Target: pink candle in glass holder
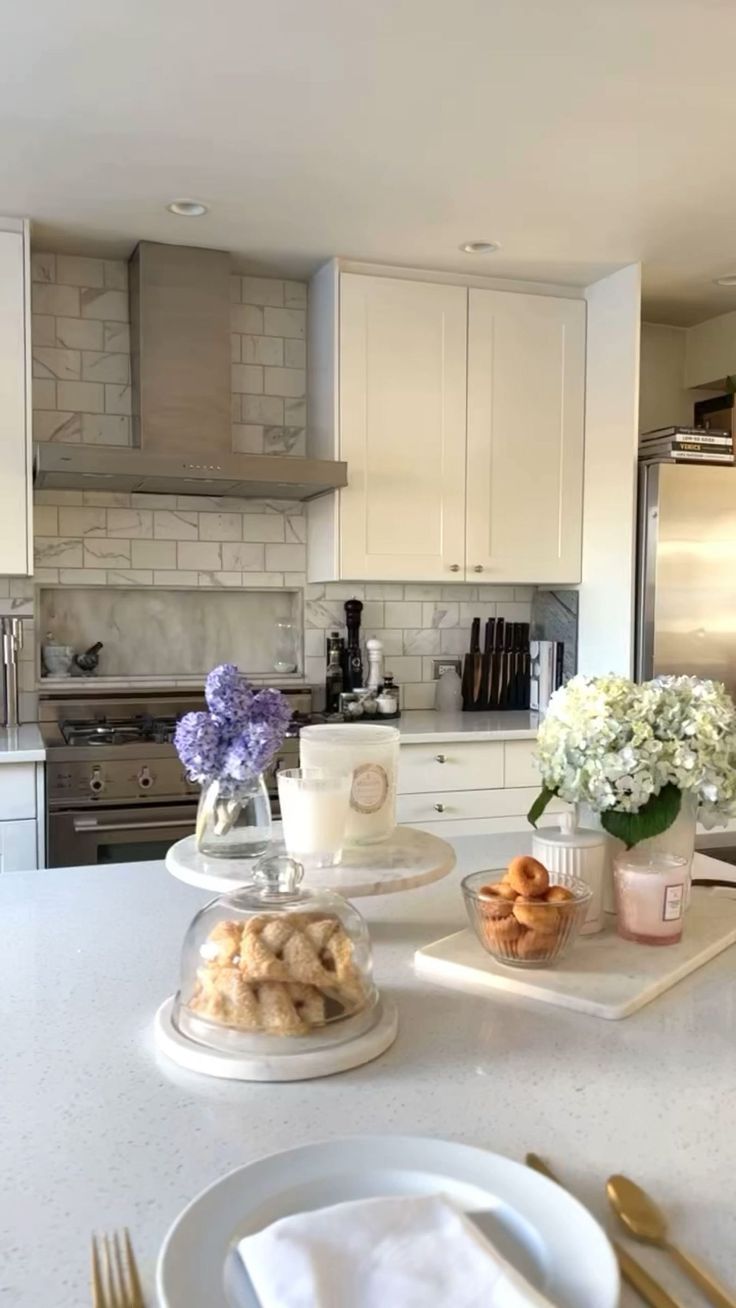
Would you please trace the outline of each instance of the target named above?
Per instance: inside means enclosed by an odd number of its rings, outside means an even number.
[[[689,876],[688,860],[670,854],[653,852],[647,855],[633,853],[622,854],[615,862],[614,873],[619,935],[626,939],[644,944],[659,945],[675,944],[681,939]]]

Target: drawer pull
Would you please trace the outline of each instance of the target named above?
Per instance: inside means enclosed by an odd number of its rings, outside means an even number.
[[[435,756],[435,761],[440,764],[444,764],[446,761],[446,756],[441,753]]]
[[[443,803],[438,802],[434,806],[435,810],[440,813],[442,813],[445,811],[445,807]]]
[[[478,564],[473,567],[473,571],[476,573],[482,573],[483,571],[483,565]]]
[[[461,571],[460,570],[460,565],[456,563],[456,564],[451,564],[449,570],[454,573]]]

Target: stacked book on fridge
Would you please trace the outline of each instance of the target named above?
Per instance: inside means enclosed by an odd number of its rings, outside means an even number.
[[[679,426],[670,426],[646,432],[640,436],[639,461],[646,463],[662,462],[691,463],[704,463],[728,465],[734,465],[733,436],[728,431]]]

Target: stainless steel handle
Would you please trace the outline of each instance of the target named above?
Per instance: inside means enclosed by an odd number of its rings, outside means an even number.
[[[473,570],[475,573],[479,573],[483,572],[483,565],[477,564],[479,565],[474,565]]]
[[[443,803],[437,803],[433,806],[437,812],[441,813],[445,811],[445,807]]]
[[[446,761],[446,756],[440,753],[435,756],[435,761],[443,765]]]
[[[449,570],[452,572],[456,573],[460,571],[460,565],[458,564],[451,564]]]
[[[194,831],[194,818],[186,819],[140,822],[116,823],[99,823],[93,819],[80,818],[73,821],[74,832],[80,833],[101,832],[107,833],[114,832],[127,832],[147,830],[157,830],[183,828]]]

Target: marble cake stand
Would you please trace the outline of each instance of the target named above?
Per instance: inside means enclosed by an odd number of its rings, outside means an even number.
[[[391,838],[379,844],[345,849],[342,864],[337,868],[306,871],[303,884],[308,888],[332,890],[349,899],[414,889],[443,878],[454,868],[456,860],[452,846],[435,835],[406,826],[397,826]],[[170,847],[166,857],[167,870],[180,880],[218,894],[234,892],[251,881],[253,863],[242,859],[207,859],[197,852],[194,836],[189,836]]]

